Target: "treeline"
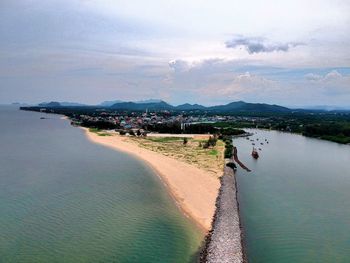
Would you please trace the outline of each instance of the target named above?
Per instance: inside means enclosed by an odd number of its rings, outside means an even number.
[[[218,127],[225,128],[259,128],[276,130],[302,134],[302,135],[317,138],[345,144],[350,144],[350,113],[296,113],[294,114],[286,114],[283,116],[272,116],[268,118],[260,118],[236,120],[235,122],[222,122],[214,124]]]
[[[209,123],[194,124],[188,125],[183,129],[181,129],[181,122],[174,122],[172,123],[161,123],[152,125],[148,125],[143,127],[145,130],[150,131],[162,133],[179,134],[183,133],[184,134],[206,134],[229,135],[238,135],[246,133],[244,130],[238,129],[231,127],[217,127],[215,124]]]
[[[219,139],[223,140],[223,141],[225,144],[224,158],[232,158],[233,154],[233,149],[232,138],[229,136],[225,135],[221,135],[220,134]]]
[[[313,124],[305,126],[303,133],[303,135],[311,137],[315,137],[340,143],[344,143],[345,144],[350,143],[350,124],[342,123],[330,123],[326,124],[322,123],[323,124]]]
[[[174,122],[170,123],[160,123],[149,125],[144,125],[142,128],[148,131],[152,132],[167,133],[174,134],[178,134],[182,133],[181,126],[182,125],[178,122]]]
[[[99,121],[85,120],[81,120],[83,121],[79,122],[79,125],[83,127],[101,129],[99,130],[104,130],[119,129],[120,127],[119,125],[108,121],[98,120]]]

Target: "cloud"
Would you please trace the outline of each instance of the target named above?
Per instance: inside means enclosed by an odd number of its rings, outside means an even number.
[[[262,76],[248,72],[237,74],[231,74],[231,78],[230,81],[222,82],[219,87],[213,88],[213,86],[208,86],[204,91],[205,95],[222,96],[231,99],[248,99],[252,101],[256,98],[263,99],[264,101],[266,95],[270,96],[281,91],[281,88],[278,82]]]
[[[305,78],[310,81],[322,83],[333,81],[337,81],[346,78],[346,76],[344,76],[336,70],[333,70],[324,75],[315,74],[313,73],[309,73],[305,75]]]
[[[227,48],[232,48],[243,47],[247,50],[249,54],[260,53],[266,53],[278,51],[285,52],[289,51],[290,48],[295,47],[301,45],[303,45],[303,43],[296,42],[282,43],[268,43],[265,38],[257,37],[245,37],[241,35],[237,35],[232,39],[228,41],[224,42]]]
[[[179,59],[177,60],[171,60],[169,63],[169,67],[173,69],[174,71],[179,72],[183,72],[189,70],[191,67],[190,63],[184,60]]]
[[[306,80],[311,81],[317,81],[321,79],[323,77],[317,74],[311,73],[309,73],[304,76]]]
[[[320,91],[324,93],[325,94],[333,96],[336,95],[350,95],[350,75],[344,75],[340,73],[336,70],[331,70],[331,71],[323,75],[309,73],[304,76],[308,83],[311,87]]]

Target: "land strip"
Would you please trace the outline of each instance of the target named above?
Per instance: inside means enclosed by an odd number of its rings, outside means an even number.
[[[211,263],[240,263],[244,262],[244,258],[242,242],[242,235],[240,226],[239,209],[237,198],[237,193],[235,175],[232,169],[228,167],[224,167],[224,174],[221,178],[221,185],[218,197],[216,203],[216,210],[213,221],[213,226],[211,231],[207,237],[205,246],[201,256],[200,262],[202,263],[206,262]]]

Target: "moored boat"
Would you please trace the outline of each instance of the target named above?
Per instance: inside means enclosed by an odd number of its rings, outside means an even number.
[[[259,155],[256,149],[255,150],[254,146],[251,154],[253,158],[258,159],[259,157]]]

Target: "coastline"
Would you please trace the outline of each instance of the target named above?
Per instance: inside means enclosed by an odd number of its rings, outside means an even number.
[[[94,143],[100,144],[112,149],[124,152],[132,155],[144,161],[153,169],[164,184],[180,209],[197,224],[204,233],[210,231],[216,207],[216,200],[219,192],[220,184],[219,178],[204,170],[178,160],[147,149],[142,148],[132,143],[127,141],[127,138],[119,135],[107,136],[100,136],[90,131],[86,128],[80,127],[84,132],[88,140]]]

